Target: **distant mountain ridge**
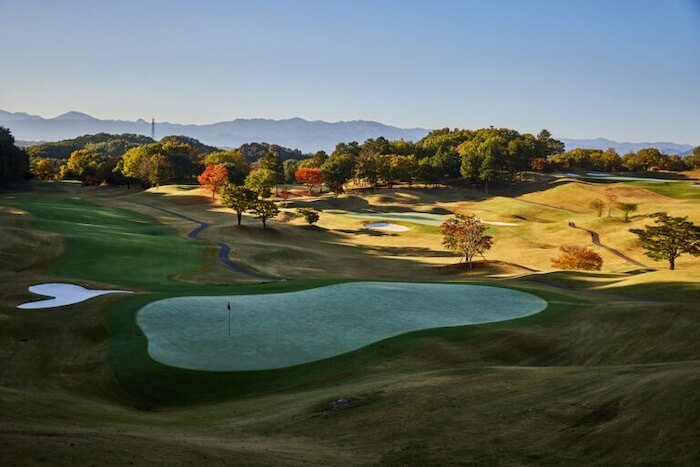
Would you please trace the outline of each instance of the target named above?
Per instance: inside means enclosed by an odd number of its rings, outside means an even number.
[[[373,121],[362,120],[331,122],[317,120],[311,121],[296,117],[280,120],[258,118],[252,119],[239,119],[202,125],[156,122],[156,140],[168,135],[182,135],[191,137],[209,145],[221,147],[238,147],[243,144],[262,142],[312,152],[319,150],[332,151],[337,143],[355,141],[362,143],[367,139],[382,136],[390,140],[402,139],[416,141],[425,136],[431,130],[422,128],[400,128]],[[0,125],[10,128],[16,140],[31,141],[55,141],[101,132],[115,134],[131,133],[151,136],[151,122],[141,119],[133,121],[117,120],[100,120],[82,112],[72,111],[53,118],[46,118],[21,112],[12,113],[0,110]],[[585,139],[557,138],[565,143],[567,150],[578,148],[605,149],[613,147],[620,155],[647,147],[655,147],[665,154],[688,155],[692,153],[693,145],[668,142],[645,142],[641,143],[619,142],[603,138]]]
[[[558,138],[565,143],[566,150],[570,150],[575,148],[598,149],[604,150],[609,148],[613,148],[621,155],[631,152],[636,152],[643,148],[655,147],[662,153],[671,155],[676,154],[683,156],[690,155],[694,147],[689,144],[681,144],[670,142],[645,142],[639,143],[623,142],[619,142],[603,138],[589,139],[576,139]]]
[[[334,122],[310,121],[299,118],[276,120],[258,118],[254,119],[241,119],[202,125],[156,122],[156,139],[169,135],[183,135],[195,138],[206,144],[221,147],[238,147],[245,143],[264,142],[311,152],[321,150],[332,151],[337,143],[355,141],[362,142],[369,138],[384,137],[390,140],[402,139],[415,141],[426,135],[430,130],[419,128],[403,129],[373,121],[358,120]],[[113,134],[131,133],[145,135],[151,135],[151,123],[141,119],[134,121],[112,120],[101,120],[81,112],[71,111],[57,117],[47,119],[21,112],[13,113],[0,110],[0,125],[10,128],[16,140],[35,141],[54,141],[73,138],[81,135],[105,132]]]

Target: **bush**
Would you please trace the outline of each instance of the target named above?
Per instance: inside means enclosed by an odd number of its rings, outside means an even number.
[[[320,218],[319,213],[314,210],[310,208],[300,208],[296,210],[297,214],[303,217],[307,221],[309,225],[316,223]]]
[[[566,270],[600,270],[603,263],[602,257],[594,251],[587,248],[571,245],[564,245],[560,247],[561,254],[559,257],[550,259],[553,267]]]

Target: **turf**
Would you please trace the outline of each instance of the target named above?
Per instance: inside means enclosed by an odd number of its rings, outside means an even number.
[[[547,303],[532,295],[504,288],[459,284],[433,284],[382,282],[355,282],[287,293],[256,295],[176,297],[150,303],[138,312],[137,321],[149,341],[148,350],[150,356],[161,363],[175,367],[208,371],[244,371],[283,368],[328,358],[361,348],[374,342],[416,330],[503,321],[533,314],[544,309]]]
[[[442,249],[436,227],[418,225],[399,235],[371,235],[361,229],[362,221],[322,211],[320,227],[309,228],[293,216],[271,223],[267,231],[248,216],[239,230],[231,213],[194,188],[164,188],[145,193],[114,189],[69,187],[39,191],[56,199],[80,195],[100,207],[121,208],[166,229],[184,241],[193,224],[130,204],[131,199],[155,204],[210,223],[202,237],[231,243],[233,259],[288,277],[304,278],[267,284],[231,285],[242,278],[219,267],[213,254],[202,254],[203,271],[192,271],[182,283],[177,270],[162,274],[171,282],[142,285],[149,293],[101,297],[67,307],[28,313],[13,307],[30,298],[26,286],[57,279],[47,273],[73,251],[61,234],[37,228],[36,218],[8,205],[6,196],[0,202],[0,281],[0,456],[7,465],[202,465],[248,464],[253,465],[622,465],[696,465],[699,457],[700,357],[697,259],[682,257],[677,271],[645,271],[607,257],[602,273],[551,272],[549,258],[560,242],[589,241],[589,237],[566,227],[568,220],[600,231],[602,242],[645,259],[626,229],[648,222],[648,214],[662,209],[700,221],[697,202],[661,195],[632,184],[571,184],[565,193],[545,180],[488,197],[473,190],[398,188],[294,203],[348,211],[370,209],[382,212],[472,212],[485,219],[519,222],[519,228],[488,227],[496,242],[486,258],[513,263],[509,279],[489,278],[495,263],[478,262],[473,273],[457,264],[458,258]],[[147,342],[136,322],[137,309],[151,302],[176,296],[257,294],[307,289],[339,282],[312,277],[428,281],[478,281],[533,293],[550,303],[546,311],[527,317],[498,323],[423,330],[386,339],[350,353],[286,369],[243,372],[206,372],[176,369],[148,357]],[[586,209],[586,201],[612,189],[625,201],[641,203],[631,223],[598,217]],[[18,203],[36,193],[10,193]],[[522,266],[541,268],[537,274]]]
[[[334,357],[287,368],[257,371],[200,371],[177,368],[157,362],[148,353],[148,340],[137,323],[137,311],[149,303],[172,296],[258,294],[288,292],[331,285],[337,281],[306,280],[233,287],[217,287],[199,288],[172,294],[161,294],[132,297],[114,303],[106,316],[112,338],[108,353],[109,361],[120,383],[133,396],[147,405],[180,405],[283,390],[313,383],[343,380],[359,368],[404,353],[409,349],[435,342],[468,340],[476,336],[529,325],[554,321],[575,310],[583,301],[559,293],[528,289],[520,289],[532,293],[549,303],[545,311],[533,315],[504,322],[423,330],[404,334],[377,342],[358,350]]]
[[[33,226],[37,229],[61,234],[65,241],[65,254],[47,270],[51,274],[128,287],[147,288],[176,285],[173,277],[203,268],[203,257],[208,247],[176,236],[174,230],[146,216],[129,210],[102,206],[81,200],[63,197],[24,196],[13,199],[2,200],[0,204],[28,211],[32,216]]]

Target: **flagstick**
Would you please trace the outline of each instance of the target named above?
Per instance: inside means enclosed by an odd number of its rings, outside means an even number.
[[[231,332],[231,310],[229,306],[228,313],[228,335],[230,338]]]

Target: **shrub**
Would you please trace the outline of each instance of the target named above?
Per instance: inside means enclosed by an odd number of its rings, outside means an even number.
[[[306,220],[309,225],[312,225],[320,219],[319,213],[314,210],[310,208],[300,208],[295,211]]]
[[[571,245],[562,245],[560,248],[561,254],[558,258],[551,258],[552,266],[556,268],[568,270],[600,270],[604,261],[601,256],[592,250],[587,248]]]

